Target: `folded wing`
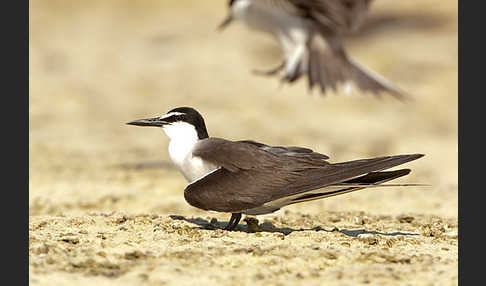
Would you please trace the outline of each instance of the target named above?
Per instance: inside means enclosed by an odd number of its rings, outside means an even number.
[[[296,156],[292,156],[287,152],[281,152],[281,147],[272,147],[256,142],[238,142],[215,138],[210,138],[200,141],[194,151],[195,155],[220,167],[219,169],[190,184],[185,188],[184,195],[188,203],[201,209],[225,212],[241,212],[261,206],[266,203],[289,196],[321,188],[325,186],[345,181],[367,174],[396,166],[423,156],[421,154],[390,156],[331,164],[315,155],[307,156],[300,156],[304,154],[313,154],[312,150],[298,147],[289,150],[299,151]]]

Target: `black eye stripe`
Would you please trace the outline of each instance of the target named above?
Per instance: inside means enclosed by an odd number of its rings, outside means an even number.
[[[172,115],[168,117],[165,117],[165,118],[162,116],[159,118],[167,122],[169,122],[184,121],[185,119],[185,115],[182,115],[178,114],[176,115]]]
[[[169,117],[162,119],[169,123],[172,123],[178,121],[182,121],[192,125],[196,128],[198,135],[198,139],[209,138],[206,128],[204,120],[197,110],[191,107],[179,107],[171,110],[167,112],[166,116],[171,113],[173,114]]]

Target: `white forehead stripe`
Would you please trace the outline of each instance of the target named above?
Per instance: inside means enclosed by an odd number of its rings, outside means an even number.
[[[176,112],[172,112],[168,113],[160,117],[160,119],[164,119],[172,116],[180,115],[184,115],[186,113]]]

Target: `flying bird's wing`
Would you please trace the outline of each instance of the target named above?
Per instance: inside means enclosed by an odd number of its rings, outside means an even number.
[[[311,91],[316,84],[324,95],[329,88],[336,91],[339,86],[351,83],[364,92],[369,92],[378,95],[385,92],[401,100],[405,100],[409,97],[400,89],[384,78],[349,58],[343,46],[344,35],[355,30],[362,24],[372,0],[263,0],[259,0],[268,5],[277,6],[290,14],[310,19],[312,29],[311,36],[307,44],[307,53],[299,58],[298,63],[290,65],[288,62],[271,71],[263,72],[263,74],[273,75],[285,67],[286,72],[282,80],[291,83],[303,76],[307,75],[309,88]]]
[[[314,85],[318,85],[324,95],[328,87],[336,91],[338,84],[343,84],[349,81],[356,85],[360,89],[378,95],[383,92],[387,92],[398,99],[403,100],[407,98],[406,93],[396,87],[390,82],[376,73],[370,70],[349,58],[343,47],[342,40],[340,37],[325,37],[321,34],[315,33],[308,43],[309,56],[307,58],[307,65],[300,64],[300,66],[307,66],[307,70],[300,70],[297,77],[304,73],[307,73],[309,88],[312,89]]]
[[[321,29],[322,29],[328,34],[343,34],[357,29],[362,23],[367,13],[370,4],[373,0],[282,0],[282,2],[287,1],[297,8],[298,13],[302,16],[307,17],[315,21]]]
[[[286,197],[316,189],[332,184],[346,181],[372,172],[390,168],[421,157],[420,154],[383,157],[331,164],[322,159],[311,156],[291,156],[287,153],[282,153],[267,151],[253,143],[232,141],[216,138],[209,138],[200,141],[194,150],[193,154],[220,167],[216,170],[200,179],[193,182],[186,187],[184,191],[185,198],[188,203],[201,209],[225,212],[241,212],[259,207],[266,203]],[[351,182],[355,187],[357,182]],[[301,152],[297,154],[306,154]]]

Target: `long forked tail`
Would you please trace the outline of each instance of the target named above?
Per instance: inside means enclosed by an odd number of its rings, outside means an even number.
[[[343,191],[348,192],[356,188],[356,190],[365,187],[371,187],[396,178],[406,175],[410,173],[409,169],[395,171],[383,172],[382,171],[417,159],[423,156],[423,154],[411,154],[407,155],[386,156],[367,159],[363,159],[331,164],[329,169],[323,172],[319,170],[309,173],[307,179],[300,183],[299,189],[304,190],[309,190],[304,192],[295,192],[295,194],[301,193],[302,195],[312,193],[330,194],[334,195],[341,194]],[[350,190],[343,190],[349,188]],[[318,190],[313,192],[311,190]]]
[[[331,197],[373,187],[395,187],[418,186],[423,186],[420,184],[382,184],[388,181],[407,175],[412,171],[409,169],[399,169],[401,170],[372,172],[365,175],[343,182],[330,185],[323,188],[310,191],[289,196],[267,203],[262,206],[247,211],[246,214],[254,215],[271,213],[285,206],[303,202],[311,201]]]
[[[319,190],[319,192],[314,191],[294,198],[287,203],[292,204],[307,201],[325,198],[352,192],[371,187],[391,187],[414,186],[415,184],[381,184],[383,183],[406,175],[410,173],[411,169],[402,169],[400,170],[392,171],[372,172],[360,177],[340,183],[331,185],[323,189]]]
[[[386,156],[369,159],[363,159],[331,164],[331,168],[325,171],[325,174],[318,170],[303,181],[299,183],[297,188],[306,191],[289,193],[276,199],[266,203],[262,206],[244,212],[252,215],[271,213],[287,205],[339,195],[371,187],[394,187],[417,186],[425,186],[422,184],[382,184],[388,181],[407,175],[412,171],[409,169],[403,169],[392,171],[381,171],[411,161],[421,158],[424,154],[411,154],[407,155]]]

